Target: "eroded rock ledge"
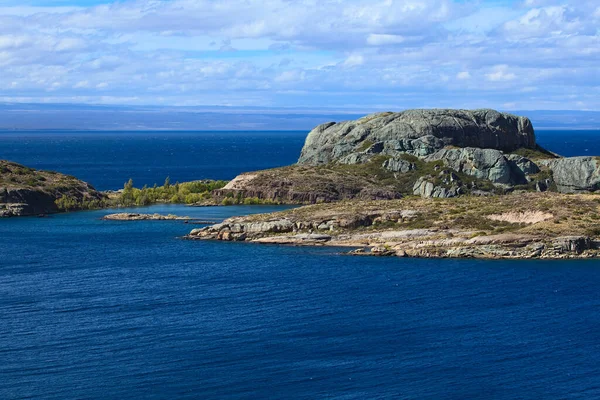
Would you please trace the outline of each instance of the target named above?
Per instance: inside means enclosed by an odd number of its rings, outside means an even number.
[[[186,238],[202,240],[243,241],[267,244],[321,245],[355,248],[351,254],[409,257],[460,258],[505,258],[509,259],[532,258],[558,259],[563,258],[592,258],[600,255],[600,195],[567,195],[544,193],[522,193],[495,197],[493,204],[486,198],[468,197],[445,199],[426,199],[412,198],[388,201],[353,201],[307,206],[278,213],[229,218],[221,223],[192,231]]]

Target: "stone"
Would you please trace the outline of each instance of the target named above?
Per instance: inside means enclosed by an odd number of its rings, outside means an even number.
[[[371,254],[373,255],[385,257],[389,256],[393,256],[396,255],[396,252],[389,248],[385,246],[376,246],[372,248],[371,249]]]
[[[457,185],[452,185],[451,187],[437,186],[432,182],[430,181],[431,177],[420,177],[415,183],[413,187],[413,194],[425,198],[449,198],[456,197],[463,193],[462,187]]]
[[[509,161],[501,151],[493,149],[469,148],[462,148],[460,149],[443,149],[425,158],[425,160],[430,162],[437,161],[443,161],[445,165],[459,172],[473,176],[478,179],[487,180],[497,184],[512,185],[527,183],[524,172],[519,169],[514,161]],[[526,164],[525,160],[519,160]]]
[[[535,183],[536,191],[541,192],[546,192],[550,188],[552,181],[548,179],[540,181],[538,181]]]
[[[508,161],[512,164],[515,171],[513,172],[519,171],[524,175],[530,175],[539,173],[540,169],[537,164],[530,160],[522,156],[515,154],[507,154],[506,157]]]
[[[579,254],[586,250],[592,249],[594,246],[592,241],[589,237],[579,236],[566,236],[564,237],[559,237],[554,239],[552,243],[553,247],[555,251],[564,252],[574,252]]]
[[[559,192],[564,193],[590,192],[597,191],[600,187],[600,163],[598,157],[578,157],[562,158],[542,161],[541,163],[551,169],[553,179]]]
[[[253,233],[257,232],[264,233],[281,233],[292,232],[294,228],[294,224],[290,220],[285,219],[281,220],[276,220],[264,222],[249,223],[244,226],[244,232]]]
[[[405,160],[401,159],[396,159],[392,158],[387,160],[383,163],[383,168],[393,172],[407,173],[415,169],[415,164]]]
[[[353,153],[363,153],[365,149],[374,154],[392,155],[399,153],[408,153],[422,157],[429,155],[447,146],[487,148],[510,152],[522,147],[535,149],[535,136],[531,122],[526,118],[486,109],[480,110],[463,110],[431,109],[429,110],[411,110],[395,113],[388,112],[368,115],[355,121],[350,121],[320,125],[309,133],[298,162],[307,165],[319,165],[337,161]]]
[[[130,213],[116,213],[107,215],[102,218],[103,220],[126,221],[154,220],[190,220],[191,218],[186,216],[166,215],[156,214],[158,213],[152,214]]]

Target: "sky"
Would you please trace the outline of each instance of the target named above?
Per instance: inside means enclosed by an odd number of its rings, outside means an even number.
[[[474,0],[120,0],[0,0],[0,103],[54,103],[181,106],[296,107],[371,110],[394,110],[425,107],[480,108],[489,107],[504,110],[600,110],[600,2],[596,0],[513,0],[494,1]]]

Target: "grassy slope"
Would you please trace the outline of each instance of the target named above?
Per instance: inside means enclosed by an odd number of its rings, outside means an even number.
[[[24,189],[47,194],[56,199],[56,204],[59,210],[70,210],[96,208],[103,206],[106,199],[104,195],[97,191],[90,185],[72,176],[66,175],[51,171],[36,170],[13,162],[0,160],[0,188],[4,188],[14,190]]]

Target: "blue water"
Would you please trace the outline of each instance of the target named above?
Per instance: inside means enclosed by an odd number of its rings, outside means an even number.
[[[515,261],[425,260],[341,256],[339,249],[255,245],[243,243],[195,242],[178,239],[196,226],[178,221],[114,222],[99,219],[114,209],[56,215],[49,218],[17,218],[0,220],[0,399],[207,398],[460,399],[600,399],[600,264],[596,261]],[[233,215],[274,211],[281,207],[251,206],[202,208],[162,205],[138,210],[183,215],[214,221]],[[93,152],[99,141],[81,139],[80,150],[90,157],[81,168],[95,163],[109,165],[104,152]],[[161,149],[159,144],[149,141],[114,169],[126,169],[138,163],[137,157]],[[45,144],[46,164],[59,163],[64,147]],[[213,149],[230,149],[228,141],[214,144]],[[566,150],[569,136],[554,139]],[[595,138],[588,132],[586,147],[591,151]],[[217,158],[224,153],[204,155],[200,152],[197,159]],[[258,161],[275,164],[284,158]],[[26,160],[29,154],[12,154]],[[585,154],[583,146],[572,151]]]
[[[230,180],[240,173],[288,165],[296,162],[305,139],[307,132],[282,131],[254,132],[55,132],[34,131],[29,132],[0,132],[0,158],[18,162],[36,169],[53,170],[75,176],[90,183],[99,190],[120,189],[130,177],[136,186],[162,184],[168,175],[172,183],[203,179],[219,179]]]
[[[34,168],[53,170],[76,176],[90,183],[100,190],[119,189],[131,177],[136,186],[162,184],[168,175],[173,183],[201,179],[233,179],[238,173],[287,165],[297,162],[307,132],[302,131],[232,132],[92,132],[24,131],[18,132],[0,131],[0,159],[8,159]],[[600,130],[594,131],[537,131],[538,142],[549,149],[565,156],[590,155],[600,155]]]

